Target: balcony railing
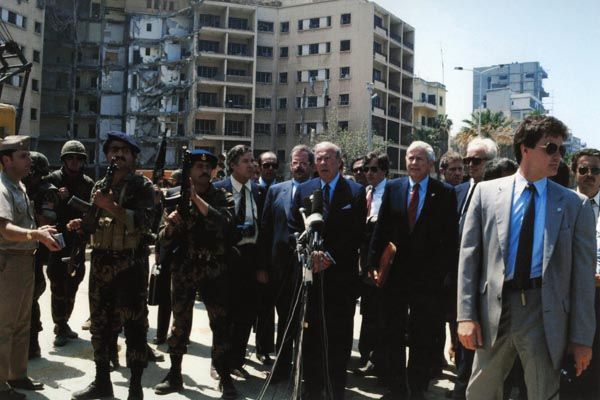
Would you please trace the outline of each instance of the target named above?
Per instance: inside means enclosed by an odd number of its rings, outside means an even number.
[[[229,75],[226,75],[226,80],[227,82],[238,83],[252,83],[252,77],[250,76]]]
[[[402,43],[402,39],[401,36],[392,32],[390,33],[390,37],[394,40],[399,43]]]
[[[237,109],[252,109],[252,103],[236,103],[228,101],[227,100],[224,104],[225,109],[226,108]]]
[[[404,65],[403,64],[402,69],[411,73],[411,75],[414,71],[414,68],[411,66],[407,65]]]
[[[394,65],[400,68],[402,67],[402,65],[400,61],[401,60],[394,59],[392,58],[391,57],[389,62]]]
[[[408,97],[412,99],[413,96],[413,92],[409,90],[402,90],[402,93],[403,95]]]
[[[389,87],[389,89],[398,93],[400,93],[401,89],[399,88],[401,87],[393,84],[390,84]]]
[[[405,40],[404,43],[404,45],[412,50],[414,50],[414,44],[411,42]]]

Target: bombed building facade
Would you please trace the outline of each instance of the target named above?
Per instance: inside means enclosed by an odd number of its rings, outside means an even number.
[[[134,0],[49,0],[46,4],[44,67],[41,124],[38,146],[57,166],[60,147],[67,138],[77,138],[89,148],[90,166],[98,170],[105,161],[100,147],[108,131],[118,129],[135,135],[143,149],[138,162],[142,167],[151,168],[162,136],[168,137],[167,167],[176,167],[180,160],[181,146],[206,148],[216,153],[223,153],[236,144],[244,143],[253,147],[256,153],[273,149],[283,161],[295,144],[306,140],[309,133],[320,134],[332,119],[342,128],[365,132],[371,101],[373,131],[387,140],[393,171],[402,172],[405,151],[412,133],[412,87],[414,56],[414,29],[376,4],[365,0],[298,1]],[[372,81],[371,94],[364,85]]]

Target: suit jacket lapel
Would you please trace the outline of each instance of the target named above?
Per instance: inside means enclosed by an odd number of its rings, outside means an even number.
[[[564,199],[562,193],[558,190],[554,183],[549,180],[548,179],[547,190],[546,211],[544,233],[543,268],[543,273],[547,267],[555,246],[564,213]]]
[[[329,212],[329,216],[330,218],[332,213],[336,213],[343,207],[347,205],[350,201],[347,195],[348,189],[348,185],[344,178],[340,176],[335,188],[333,195]]]
[[[507,265],[508,255],[508,249],[509,233],[512,204],[512,198],[515,179],[513,175],[512,179],[505,179],[498,187],[498,192],[496,198],[496,202],[495,213],[498,232],[499,243],[503,257],[505,266]]]
[[[399,201],[400,207],[400,212],[403,218],[403,221],[407,221],[407,199],[409,187],[409,182],[408,178],[403,178],[400,185],[400,197]]]
[[[281,196],[282,201],[285,208],[286,215],[289,221],[292,216],[291,213],[292,194],[292,190],[293,184],[291,180],[290,181],[285,183],[282,187],[282,189],[278,197]]]

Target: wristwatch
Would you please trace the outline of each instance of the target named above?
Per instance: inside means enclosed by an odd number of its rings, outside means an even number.
[[[33,230],[28,230],[26,234],[27,241],[28,240],[33,240],[32,231]]]

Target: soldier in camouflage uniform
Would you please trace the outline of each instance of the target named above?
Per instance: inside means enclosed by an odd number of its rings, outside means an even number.
[[[182,356],[186,353],[191,327],[196,292],[200,291],[207,310],[213,337],[212,362],[219,375],[224,400],[237,398],[237,392],[233,384],[227,360],[230,345],[229,296],[226,257],[230,249],[227,240],[234,228],[234,203],[232,195],[223,189],[216,189],[210,182],[212,170],[216,167],[217,158],[206,150],[195,150],[191,152],[190,182],[191,203],[186,202],[189,213],[185,218],[179,208],[167,216],[159,232],[159,238],[163,247],[169,247],[172,242],[178,243],[171,266],[172,280],[172,305],[174,320],[168,340],[171,363],[170,371],[164,380],[154,388],[156,394],[165,394],[183,390],[181,370]]]
[[[64,346],[69,340],[77,338],[77,334],[71,330],[68,324],[74,305],[75,297],[79,286],[85,274],[85,264],[83,258],[79,264],[73,276],[67,272],[67,263],[62,262],[62,258],[70,256],[72,248],[75,244],[75,233],[67,231],[65,226],[71,220],[83,217],[82,213],[67,204],[72,195],[89,202],[94,181],[82,172],[87,160],[87,154],[84,146],[80,141],[72,140],[66,142],[62,147],[60,156],[63,164],[62,168],[49,174],[45,180],[59,189],[60,202],[57,211],[57,218],[56,223],[58,231],[63,233],[66,245],[62,251],[51,254],[47,270],[47,274],[50,281],[52,318],[55,325],[54,331],[55,335],[54,345],[58,347]],[[81,252],[83,257],[85,252]]]
[[[107,160],[116,159],[117,168],[109,192],[105,189],[105,178],[96,183],[93,190],[93,202],[99,211],[96,228],[89,241],[92,248],[89,288],[89,299],[91,318],[91,338],[96,366],[96,379],[85,389],[72,395],[73,399],[96,399],[113,396],[113,391],[109,371],[110,349],[116,333],[123,327],[127,343],[126,360],[131,372],[128,400],[143,399],[141,380],[143,370],[147,365],[147,332],[148,328],[147,309],[147,292],[148,272],[146,267],[148,250],[142,247],[147,245],[143,238],[148,233],[153,215],[153,189],[151,181],[140,175],[135,174],[135,163],[140,150],[134,139],[121,132],[109,132],[103,150]],[[69,230],[80,230],[82,221],[78,219],[68,223]]]
[[[35,219],[38,226],[51,225],[55,225],[57,218],[57,211],[60,201],[58,189],[44,178],[49,174],[49,163],[47,158],[39,152],[31,151],[30,154],[32,161],[30,175],[23,180],[27,190],[27,194],[32,201],[34,206]],[[46,288],[46,284],[43,272],[43,266],[48,263],[50,252],[45,246],[41,246],[35,254],[34,267],[34,290],[32,307],[29,352],[29,359],[37,358],[41,356],[41,351],[38,340],[39,333],[42,329],[40,309],[38,301]]]

